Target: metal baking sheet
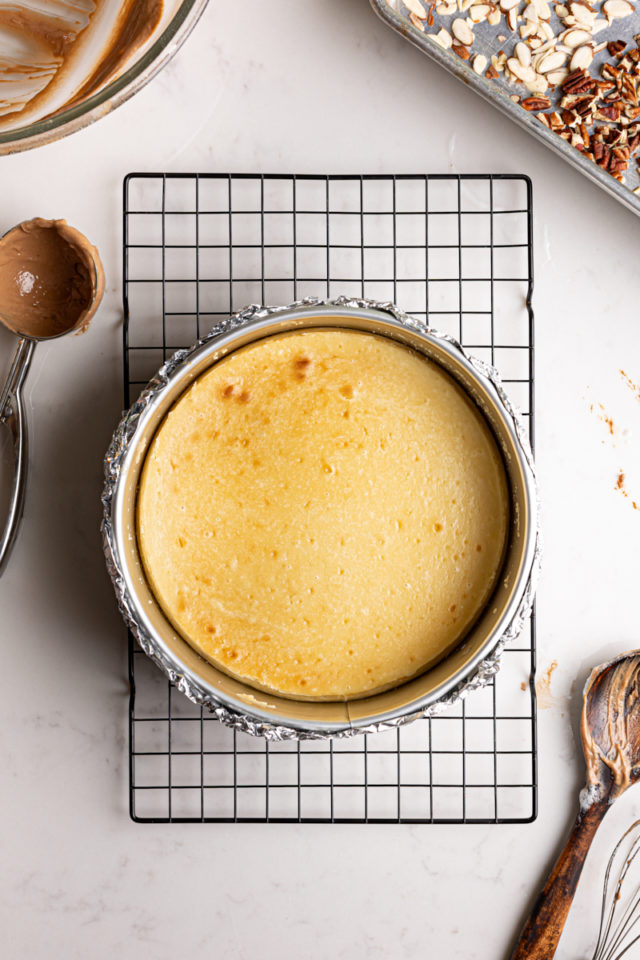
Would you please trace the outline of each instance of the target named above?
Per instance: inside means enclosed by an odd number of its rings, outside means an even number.
[[[626,174],[626,183],[622,184],[537,120],[534,112],[530,113],[510,99],[511,95],[529,96],[523,84],[511,84],[502,73],[495,81],[476,74],[471,67],[471,60],[465,61],[452,51],[441,48],[413,25],[409,17],[409,10],[402,0],[370,0],[372,7],[383,20],[430,57],[525,129],[635,213],[640,216],[640,197],[632,193],[640,184],[640,171],[633,160]],[[485,22],[476,26],[472,54],[484,54],[488,61],[502,49],[510,56],[520,36],[510,31],[504,16],[496,27]],[[640,32],[640,10],[624,20],[615,20],[613,25],[597,35],[598,42],[621,39],[633,44],[633,37]],[[450,30],[452,20],[461,13],[441,17],[434,11],[434,24],[426,30],[436,33],[441,27]],[[606,49],[593,60],[592,74],[597,75],[600,65],[607,57]],[[562,95],[560,90],[548,92],[553,108]],[[552,11],[551,24],[556,34],[561,29],[557,15]]]

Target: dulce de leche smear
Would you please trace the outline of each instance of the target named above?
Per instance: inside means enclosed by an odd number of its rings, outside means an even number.
[[[253,686],[292,698],[339,699],[361,697],[393,686],[426,670],[456,646],[489,598],[499,575],[508,525],[507,483],[497,445],[477,408],[441,368],[414,351],[385,338],[362,332],[320,329],[273,336],[232,353],[196,380],[170,411],[153,440],[143,468],[137,508],[139,548],[150,587],[175,628],[210,662]]]
[[[0,318],[14,333],[34,339],[44,339],[58,336],[76,328],[85,329],[98,306],[104,289],[104,276],[97,251],[82,234],[61,220],[52,221],[38,218],[19,224],[0,239]]]

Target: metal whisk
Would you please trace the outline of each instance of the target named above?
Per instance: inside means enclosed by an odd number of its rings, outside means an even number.
[[[640,920],[640,862],[637,858],[640,851],[640,819],[625,832],[617,844],[609,860],[605,875],[598,940],[592,960],[620,960],[640,939],[638,924]],[[633,883],[634,871],[636,879]]]

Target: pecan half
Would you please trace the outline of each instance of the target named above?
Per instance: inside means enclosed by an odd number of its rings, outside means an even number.
[[[623,173],[628,167],[628,163],[624,160],[618,158],[612,155],[610,158],[608,169],[611,174]]]
[[[596,87],[596,81],[588,75],[586,70],[580,68],[573,71],[565,80],[562,85],[562,89],[565,94],[578,93],[587,93],[593,91]]]
[[[551,104],[549,98],[542,96],[532,96],[522,100],[522,107],[528,111],[540,111],[549,108]]]
[[[618,77],[620,72],[618,68],[609,63],[603,63],[601,70],[602,76],[608,79],[614,80]]]
[[[607,50],[611,56],[620,56],[626,48],[626,43],[622,40],[618,40],[616,41],[611,41],[607,43]]]
[[[616,104],[611,104],[613,105],[602,106],[594,112],[595,118],[599,120],[616,122],[619,118],[622,109]]]

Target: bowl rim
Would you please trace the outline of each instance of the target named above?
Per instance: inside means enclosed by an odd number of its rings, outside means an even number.
[[[162,32],[139,59],[121,74],[89,97],[72,106],[57,111],[50,115],[23,126],[0,131],[0,156],[35,148],[62,138],[91,124],[124,103],[147,84],[169,61],[178,51],[197,23],[210,0],[181,0],[180,5]]]
[[[212,710],[222,722],[246,733],[279,740],[336,737],[393,728],[420,717],[433,716],[465,698],[470,691],[489,684],[499,668],[500,657],[506,643],[519,634],[531,611],[539,563],[540,541],[534,467],[527,432],[521,418],[501,386],[500,379],[493,366],[469,356],[454,337],[436,331],[387,302],[341,297],[331,300],[308,298],[286,307],[251,306],[221,322],[190,348],[178,351],[166,361],[118,425],[105,459],[102,535],[106,561],[122,615],[142,648],[189,699]],[[137,442],[167,396],[169,389],[182,384],[181,394],[195,376],[194,370],[211,354],[227,354],[243,333],[250,329],[254,341],[274,333],[316,326],[331,327],[327,320],[346,316],[363,321],[374,320],[395,331],[408,331],[442,350],[471,377],[502,418],[511,439],[522,477],[526,516],[523,554],[515,584],[495,626],[473,656],[433,691],[398,708],[379,710],[354,719],[346,709],[346,719],[335,722],[290,717],[261,707],[259,697],[268,695],[246,685],[255,695],[250,707],[194,673],[158,634],[138,599],[122,549],[126,536],[123,526],[124,481],[135,457]],[[325,322],[309,323],[314,317]]]

